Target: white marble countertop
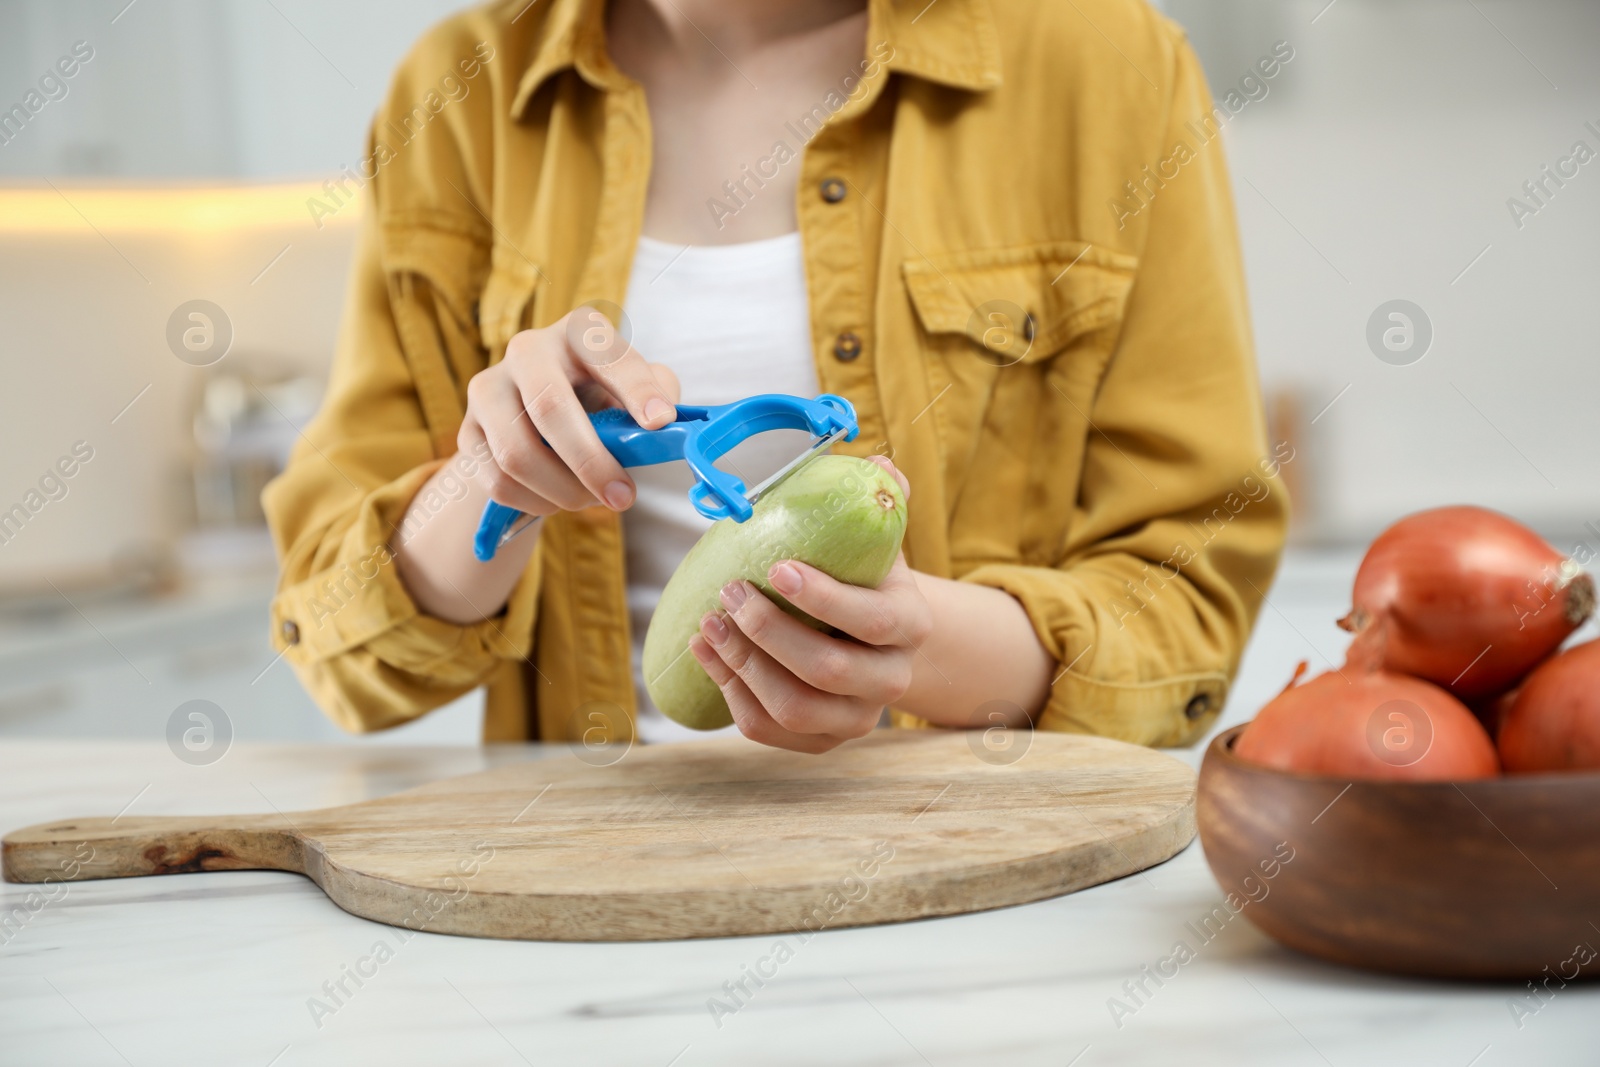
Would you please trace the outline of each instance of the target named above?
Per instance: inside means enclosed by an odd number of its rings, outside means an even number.
[[[421,933],[403,941],[396,930],[341,912],[302,876],[271,872],[229,872],[77,883],[0,935],[0,1063],[93,1065],[518,1064],[1031,1064],[1082,1067],[1122,1064],[1396,1065],[1454,1067],[1597,1062],[1600,983],[1567,988],[1519,1026],[1507,1004],[1517,988],[1396,979],[1337,968],[1288,952],[1237,919],[1118,1026],[1107,1004],[1145,964],[1154,964],[1223,898],[1196,843],[1164,866],[1066,897],[988,913],[818,934],[804,944],[738,1012],[715,1019],[707,1002],[781,940],[775,936],[630,945],[502,942]],[[285,811],[354,801],[510,760],[573,757],[560,748],[238,745],[209,767],[188,766],[158,743],[17,741],[0,746],[0,830],[74,815]],[[333,1009],[323,988],[381,943],[393,954]],[[22,903],[31,887],[5,884],[0,891],[5,914]]]

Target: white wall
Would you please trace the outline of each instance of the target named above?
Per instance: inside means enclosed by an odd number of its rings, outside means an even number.
[[[1195,33],[1207,53],[1228,55],[1210,66],[1213,86],[1230,81],[1277,37],[1289,39],[1297,54],[1265,99],[1247,106],[1227,131],[1264,380],[1268,386],[1304,389],[1310,417],[1350,384],[1350,390],[1315,424],[1305,460],[1319,471],[1318,519],[1323,535],[1365,536],[1402,513],[1438,503],[1468,501],[1501,507],[1556,533],[1600,518],[1600,479],[1595,473],[1600,366],[1596,314],[1600,282],[1600,159],[1588,165],[1519,231],[1505,201],[1581,138],[1599,153],[1600,103],[1600,3],[1559,0],[1525,3],[1443,0],[1299,0],[1275,5],[1269,24],[1254,32],[1232,21],[1227,41]],[[1380,302],[1410,298],[1431,317],[1436,335],[1428,355],[1411,366],[1392,366],[1375,359],[1364,338],[1367,319]],[[1202,8],[1232,11],[1264,5],[1172,3],[1173,16],[1194,20]],[[1458,280],[1458,276],[1487,245],[1490,250]]]
[[[450,0],[140,0],[124,10],[128,0],[0,0],[0,105],[10,107],[77,40],[89,41],[95,55],[68,84],[68,96],[48,104],[15,142],[0,146],[0,177],[127,176],[145,178],[254,178],[327,175],[358,156],[371,115],[382,98],[395,64],[424,29],[466,3]]]
[[[171,544],[179,529],[191,406],[205,371],[184,365],[166,348],[165,323],[178,304],[200,297],[223,306],[236,331],[231,360],[258,356],[319,373],[331,356],[357,211],[352,207],[318,229],[302,206],[308,190],[284,184],[285,177],[319,181],[360,156],[368,123],[396,63],[423,29],[461,5],[453,0],[271,0],[35,0],[0,0],[0,110],[16,102],[82,40],[94,54],[9,143],[0,144],[0,181],[43,189],[42,209],[67,216],[64,225],[8,216],[19,210],[0,188],[0,511],[17,502],[76,440],[88,441],[96,456],[72,481],[67,498],[48,504],[0,554],[0,586],[11,588],[93,574],[132,549]],[[155,195],[150,218],[131,217],[85,186],[161,183],[227,185],[237,180],[272,183],[258,223],[217,227],[169,220],[181,212]],[[148,385],[150,390],[114,424],[109,420]]]
[[[44,506],[17,535],[0,545],[0,588],[43,587],[43,578],[71,581],[104,570],[110,561],[150,548],[169,547],[182,531],[184,477],[193,444],[192,411],[207,370],[180,361],[167,344],[167,323],[177,307],[198,298],[218,305],[233,327],[233,344],[224,361],[229,370],[266,361],[289,372],[322,374],[331,356],[358,213],[354,207],[315,227],[303,204],[316,185],[262,187],[247,198],[250,212],[273,208],[259,223],[214,230],[182,219],[182,192],[140,194],[146,211],[126,212],[126,198],[66,187],[71,209],[48,196],[40,207],[65,217],[58,224],[36,230],[6,225],[18,197],[0,189],[0,510],[10,509],[79,440],[94,449],[94,458],[71,479],[67,496]],[[146,222],[155,215],[170,221],[152,228]]]

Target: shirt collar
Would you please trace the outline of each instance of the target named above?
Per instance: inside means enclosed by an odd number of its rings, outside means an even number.
[[[867,56],[887,54],[886,66],[893,71],[964,90],[981,91],[1001,84],[998,36],[987,0],[869,0]],[[584,80],[599,89],[615,89],[626,83],[626,78],[611,62],[604,45],[604,0],[535,0],[550,4],[534,57],[520,84],[512,105],[513,118],[521,116],[529,100],[550,77],[564,70],[575,69]]]
[[[887,62],[888,69],[940,84],[971,91],[980,91],[998,86],[1002,82],[997,29],[987,0],[869,0],[868,54],[883,41],[893,50]]]

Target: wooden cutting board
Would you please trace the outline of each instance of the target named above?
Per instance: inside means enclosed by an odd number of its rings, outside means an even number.
[[[474,936],[554,940],[644,940],[794,932],[968,912],[1038,900],[1115,879],[1167,860],[1194,837],[1195,773],[1168,755],[1106,739],[1030,732],[1011,733],[1011,751],[986,750],[982,732],[885,730],[821,756],[799,755],[729,739],[600,752],[580,750],[437,782],[392,796],[345,806],[285,814],[68,819],[15,831],[3,839],[3,876],[14,883],[240,869],[278,869],[306,874],[342,909],[400,927]]]

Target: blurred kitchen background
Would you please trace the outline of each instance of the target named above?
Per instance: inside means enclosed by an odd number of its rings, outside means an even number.
[[[0,0],[0,110],[23,104],[27,119],[0,117],[0,513],[24,504],[27,522],[0,528],[0,736],[163,737],[186,701],[211,701],[244,740],[348,740],[320,715],[266,641],[273,561],[256,497],[317,405],[331,355],[360,203],[314,221],[306,203],[360,155],[367,124],[395,65],[419,32],[460,5],[441,0]],[[1318,667],[1343,655],[1338,616],[1363,542],[1396,517],[1429,505],[1470,501],[1514,513],[1569,550],[1580,541],[1600,552],[1600,479],[1594,475],[1600,390],[1600,162],[1575,162],[1575,142],[1600,152],[1600,4],[1587,0],[1168,0],[1160,6],[1188,28],[1218,97],[1240,101],[1226,128],[1263,380],[1275,439],[1294,443],[1295,542],[1267,607],[1224,722],[1246,719],[1304,657]],[[376,741],[477,741],[482,702],[471,697]],[[1268,79],[1257,64],[1275,53],[1281,62]]]

